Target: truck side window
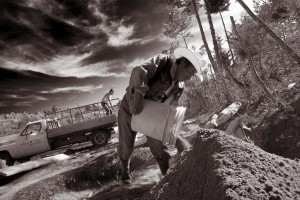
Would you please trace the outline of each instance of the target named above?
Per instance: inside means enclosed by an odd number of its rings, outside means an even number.
[[[23,136],[30,135],[34,135],[40,132],[41,128],[41,123],[34,123],[36,124],[31,124],[26,127],[23,131],[21,135]]]

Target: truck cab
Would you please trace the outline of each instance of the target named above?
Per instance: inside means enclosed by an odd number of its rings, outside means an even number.
[[[38,121],[32,122],[27,124],[27,125],[16,140],[18,151],[19,149],[19,156],[17,157],[24,157],[29,156],[47,151],[51,150],[51,148],[48,142],[47,133],[47,123],[51,123],[52,120],[40,120]]]
[[[48,124],[54,123],[52,119],[48,120],[44,119],[32,122],[29,122],[22,131],[21,133],[14,136],[11,136],[7,138],[3,138],[0,144],[0,159],[6,160],[6,164],[9,166],[14,164],[15,160],[26,160],[26,158],[30,157],[37,154],[51,150],[48,140],[47,135]]]

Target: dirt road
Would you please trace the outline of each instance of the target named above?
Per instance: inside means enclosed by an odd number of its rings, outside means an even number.
[[[98,148],[93,147],[90,142],[80,144],[76,144],[48,152],[43,153],[33,157],[32,160],[38,159],[49,156],[52,156],[57,154],[64,153],[70,156],[70,159],[49,164],[45,166],[35,169],[17,174],[10,177],[6,177],[1,179],[0,184],[0,200],[9,200],[13,199],[14,194],[26,187],[33,185],[42,181],[63,173],[79,168],[85,164],[91,162],[95,159],[109,154],[116,154],[116,149],[118,142],[118,138],[113,137],[109,143],[109,144],[104,147]],[[142,135],[138,135],[135,145],[137,146],[140,145],[146,141],[145,137]]]
[[[89,161],[95,157],[98,156],[109,153],[110,151],[114,151],[118,141],[113,141],[113,142],[104,147],[100,148],[96,148],[92,147],[90,143],[86,143],[74,145],[70,147],[67,147],[44,153],[34,157],[33,159],[40,159],[38,158],[54,155],[61,153],[67,153],[71,158],[68,160],[57,162],[58,163],[53,163],[43,167],[29,171],[20,173],[10,177],[4,178],[1,180],[0,189],[0,199],[6,200],[13,199],[13,194],[14,194],[21,189],[38,182],[61,173],[74,169]]]

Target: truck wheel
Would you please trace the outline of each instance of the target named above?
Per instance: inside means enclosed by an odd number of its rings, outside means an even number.
[[[93,145],[99,147],[104,146],[108,143],[109,137],[109,136],[106,132],[100,131],[93,133],[91,141],[92,141]]]

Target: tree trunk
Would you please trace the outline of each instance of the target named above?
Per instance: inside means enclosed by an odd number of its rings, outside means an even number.
[[[232,16],[230,16],[231,21],[232,25],[232,28],[241,44],[242,44],[243,48],[244,48],[248,58],[248,62],[251,70],[253,74],[255,79],[260,86],[261,86],[263,90],[270,98],[276,102],[277,102],[276,100],[271,93],[265,84],[259,76],[254,66],[251,55],[250,51],[243,41],[240,35],[239,34],[235,24],[234,20]]]
[[[214,75],[213,74],[212,69],[212,65],[209,65],[209,68],[212,75],[212,77],[211,81],[213,85],[214,86],[210,87],[211,94],[215,94],[215,92],[220,93],[218,89],[218,87],[216,83],[216,79]],[[218,105],[222,105],[221,101],[220,101],[219,97],[216,98],[218,102]],[[212,90],[213,87],[215,90]]]
[[[211,65],[213,69],[217,76],[217,77],[221,77],[222,80],[226,89],[225,96],[229,97],[226,99],[228,100],[232,99],[232,98],[231,94],[230,94],[224,79],[222,76],[222,75],[218,69],[218,68],[215,63],[213,57],[209,48],[208,45],[205,35],[200,18],[199,14],[198,13],[196,5],[195,0],[192,0],[193,5],[196,17],[196,19],[197,19],[201,34],[204,45],[205,48],[208,55],[208,57],[211,63]]]
[[[229,39],[226,28],[222,15],[220,11],[219,10],[219,14],[221,18],[225,33],[225,34],[227,41],[228,45],[231,55],[233,63],[235,62],[233,52],[231,48],[231,46],[229,40]]]
[[[209,59],[214,71],[218,76],[219,74],[219,72],[216,66],[215,67],[215,63],[212,55],[207,42],[204,31],[200,18],[200,17],[198,13],[195,1],[196,0],[192,0],[193,5],[196,17],[196,19],[197,19],[201,34],[203,42],[205,48]]]
[[[182,36],[186,46],[187,49],[188,47],[184,36]]]
[[[215,54],[217,62],[217,68],[220,69],[222,68],[222,63],[220,58],[218,45],[216,40],[216,36],[212,20],[210,12],[209,4],[208,4],[207,0],[204,0],[206,8],[208,20],[210,27],[213,43]],[[228,102],[232,102],[233,101],[233,97],[230,92],[227,85],[225,78],[224,78],[222,73],[220,73],[220,75],[222,82],[223,83],[226,90],[226,98]]]
[[[299,67],[300,67],[300,56],[284,42],[281,38],[277,36],[275,32],[274,32],[259,18],[254,14],[244,2],[243,0],[237,0],[239,3],[251,17],[251,18],[259,24],[274,40],[286,51],[288,55],[289,55],[297,62]]]
[[[263,46],[265,38],[265,36],[266,36],[268,35],[260,35],[259,38],[259,50],[260,48],[259,54],[259,58],[257,59],[259,59],[258,63],[259,61],[258,67],[260,71],[261,76],[262,80],[266,80],[265,75],[266,72],[265,71],[263,67],[263,63],[262,62],[264,50],[263,48],[264,44]]]

